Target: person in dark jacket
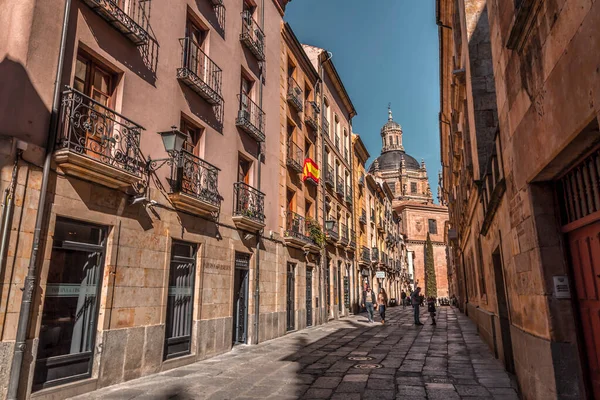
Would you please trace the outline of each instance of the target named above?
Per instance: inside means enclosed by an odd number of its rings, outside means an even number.
[[[415,325],[423,325],[420,321],[420,295],[421,289],[422,288],[418,287],[417,288],[411,295],[411,302],[413,306],[414,314],[414,319]]]
[[[405,292],[403,290],[401,293],[401,297],[403,308],[406,308],[406,300],[407,296]]]
[[[436,311],[436,299],[433,297],[429,297],[427,302],[428,304],[428,311],[430,314],[432,321],[432,325],[436,325],[436,319],[435,321]]]
[[[366,308],[368,321],[370,323],[374,322],[374,307],[376,303],[376,297],[370,286],[367,286],[363,293],[362,300],[362,306]]]

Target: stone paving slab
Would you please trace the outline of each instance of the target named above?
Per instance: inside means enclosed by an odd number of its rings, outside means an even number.
[[[502,367],[479,337],[471,321],[450,307],[439,307],[437,326],[429,325],[427,316],[422,318],[423,327],[412,326],[412,309],[396,307],[389,309],[386,324],[366,323],[364,316],[354,316],[297,332],[254,346],[237,346],[229,353],[190,365],[116,385],[74,398],[79,400],[88,399],[182,400],[195,399],[225,400],[278,399],[341,399],[346,400],[373,399],[378,400],[393,399],[430,400],[475,399],[480,398],[514,400],[519,399],[514,380]]]

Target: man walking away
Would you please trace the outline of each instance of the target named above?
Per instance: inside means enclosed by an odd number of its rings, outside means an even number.
[[[363,296],[362,305],[366,308],[368,321],[370,323],[374,322],[374,305],[376,302],[376,298],[374,293],[370,287],[371,286],[367,286],[365,291],[363,292]]]
[[[412,293],[411,297],[411,301],[413,306],[414,314],[414,319],[415,325],[423,325],[420,321],[420,297],[421,287],[417,287],[417,289]]]
[[[406,299],[407,295],[406,294],[403,290],[401,293],[401,297],[403,308],[406,308]]]
[[[429,297],[428,300],[428,311],[430,314],[432,321],[432,325],[436,325],[436,319],[435,321],[436,311],[436,299],[433,297]]]

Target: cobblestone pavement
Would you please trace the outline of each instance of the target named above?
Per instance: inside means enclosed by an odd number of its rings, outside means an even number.
[[[396,307],[388,309],[388,319],[385,325],[378,323],[368,324],[364,315],[354,316],[298,332],[255,346],[238,346],[229,353],[201,362],[131,381],[77,397],[79,399],[337,399],[351,400],[356,399],[401,399],[420,400],[487,399],[518,400],[515,384],[476,333],[475,326],[463,315],[449,307],[439,307],[438,312],[438,324],[433,327],[427,317],[422,316],[423,328],[412,325],[412,309]]]

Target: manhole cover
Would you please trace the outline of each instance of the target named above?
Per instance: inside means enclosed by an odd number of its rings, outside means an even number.
[[[359,365],[355,365],[354,368],[359,369],[377,369],[382,368],[382,365],[378,364],[357,364]]]
[[[374,359],[373,357],[365,356],[351,356],[347,359],[354,361],[369,361]]]

